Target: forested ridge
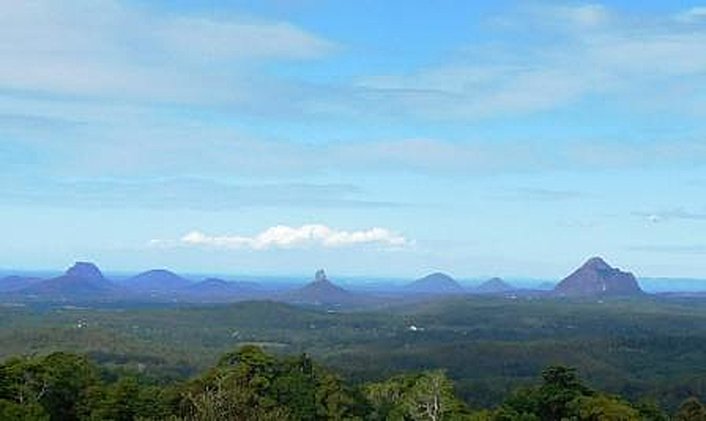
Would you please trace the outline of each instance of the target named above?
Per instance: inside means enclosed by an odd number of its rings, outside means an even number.
[[[575,369],[562,366],[551,366],[538,373],[536,384],[516,389],[506,396],[501,404],[493,408],[472,408],[459,398],[449,377],[442,369],[403,373],[377,382],[354,384],[343,381],[339,374],[322,366],[306,355],[280,357],[270,354],[255,346],[245,346],[224,355],[215,366],[185,381],[157,381],[141,376],[139,372],[102,368],[86,356],[62,352],[41,356],[11,358],[0,365],[0,419],[7,420],[324,420],[548,420],[706,420],[706,407],[695,397],[685,399],[673,414],[669,414],[653,402],[643,399],[635,402],[591,388],[583,382]]]

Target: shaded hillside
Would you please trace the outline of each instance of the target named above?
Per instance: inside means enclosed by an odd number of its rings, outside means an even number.
[[[181,290],[181,294],[187,298],[216,301],[226,301],[234,299],[242,299],[262,295],[261,291],[262,289],[259,284],[252,282],[234,282],[216,278],[207,278],[205,280],[192,284]]]
[[[150,293],[174,293],[192,284],[192,282],[170,271],[161,269],[147,271],[139,274],[124,281],[123,285],[131,290]]]
[[[9,292],[18,291],[31,286],[41,281],[41,278],[12,275],[0,279],[0,292]]]
[[[554,294],[562,296],[572,296],[576,297],[585,296],[631,296],[644,294],[637,282],[635,276],[631,273],[622,271],[616,268],[610,267],[601,257],[593,257],[586,262],[579,268],[559,283],[554,289]]]
[[[474,288],[473,292],[483,294],[489,294],[502,293],[512,291],[516,289],[515,287],[506,282],[500,278],[494,277],[482,283],[475,288]]]
[[[106,299],[116,296],[121,292],[120,288],[105,278],[100,270],[95,264],[87,262],[77,262],[61,276],[41,281],[20,291],[23,295],[28,296],[51,300],[59,300]]]
[[[327,277],[324,270],[318,270],[313,281],[300,288],[282,295],[284,301],[300,304],[334,306],[350,306],[362,304],[370,300],[366,295],[352,292],[332,283]]]
[[[405,291],[413,293],[436,294],[460,294],[464,292],[463,287],[458,282],[448,275],[440,272],[436,272],[428,275],[416,280],[405,287]]]

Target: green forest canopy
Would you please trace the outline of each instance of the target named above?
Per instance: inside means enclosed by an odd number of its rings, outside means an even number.
[[[162,383],[145,380],[138,373],[103,369],[84,355],[59,352],[40,357],[14,357],[0,365],[0,419],[25,420],[276,420],[544,420],[669,420],[669,416],[656,405],[647,401],[630,402],[621,397],[592,389],[583,383],[575,369],[562,366],[550,366],[542,371],[536,384],[514,390],[495,408],[471,408],[457,396],[452,382],[442,370],[404,373],[381,381],[355,385],[344,382],[338,374],[321,366],[306,355],[277,357],[255,346],[246,346],[224,355],[216,365],[188,380]],[[674,420],[706,420],[706,410],[699,400],[693,397],[684,401],[673,415]]]

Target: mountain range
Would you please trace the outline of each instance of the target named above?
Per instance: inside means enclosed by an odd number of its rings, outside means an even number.
[[[120,300],[166,302],[180,301],[189,302],[222,302],[255,299],[268,299],[298,304],[343,307],[397,303],[433,299],[444,296],[466,294],[500,294],[508,292],[538,296],[573,297],[619,297],[644,294],[633,274],[610,266],[601,257],[593,257],[560,282],[551,290],[524,290],[516,288],[499,278],[492,278],[474,288],[467,290],[449,275],[439,272],[432,273],[401,287],[383,293],[350,291],[330,281],[323,270],[317,271],[312,281],[298,288],[290,289],[286,287],[267,289],[255,282],[235,282],[217,278],[209,278],[196,282],[165,269],[150,270],[117,282],[107,279],[95,264],[88,262],[77,262],[59,276],[44,279],[14,275],[0,279],[0,295],[14,300],[57,301],[116,301]]]

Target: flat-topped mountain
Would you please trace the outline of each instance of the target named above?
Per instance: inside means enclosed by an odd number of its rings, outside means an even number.
[[[61,276],[42,281],[22,290],[23,294],[39,296],[44,298],[55,299],[83,299],[106,298],[118,292],[119,288],[105,278],[100,270],[95,264],[87,262],[77,262],[71,267]]]
[[[67,270],[65,274],[66,276],[88,280],[98,281],[105,280],[104,276],[100,269],[93,263],[89,262],[77,262]]]
[[[474,292],[478,293],[487,294],[502,293],[515,290],[516,288],[511,285],[498,277],[493,277],[474,288]]]
[[[635,277],[632,273],[622,271],[609,265],[601,257],[593,257],[586,262],[579,268],[559,283],[554,289],[554,294],[565,296],[624,296],[639,295],[643,293]]]
[[[441,272],[437,272],[425,276],[407,285],[405,288],[408,292],[431,294],[454,294],[463,293],[464,291],[463,287],[455,280],[450,276]]]
[[[170,271],[162,269],[157,269],[144,272],[137,275],[124,281],[123,285],[134,291],[153,292],[169,293],[177,291],[192,284],[190,281]]]
[[[357,301],[358,295],[347,290],[331,282],[327,277],[323,269],[319,269],[315,274],[314,280],[300,288],[286,294],[286,300],[291,302],[308,304],[327,305],[344,305],[351,304]]]

